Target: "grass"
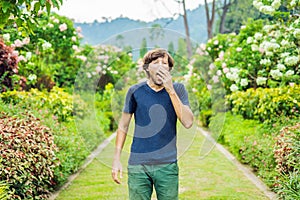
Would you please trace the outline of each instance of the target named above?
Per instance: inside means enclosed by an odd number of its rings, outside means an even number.
[[[194,128],[187,130],[179,128],[178,144],[180,176],[179,177],[180,184],[179,195],[180,200],[210,199],[219,200],[228,200],[241,199],[245,200],[252,199],[258,200],[269,199],[254,185],[228,160],[218,151],[214,148],[205,158],[200,158],[200,150],[204,148],[203,145],[204,137]],[[121,200],[128,199],[127,184],[127,175],[125,171],[121,186],[116,184],[111,179],[111,167],[114,145],[114,141],[112,141],[100,154],[73,182],[68,188],[60,193],[57,200],[72,200],[76,199],[85,200],[93,200],[97,199],[102,200]],[[122,156],[123,169],[126,169],[126,163],[128,158],[130,145],[132,137],[128,135]],[[154,193],[152,199],[156,199]]]

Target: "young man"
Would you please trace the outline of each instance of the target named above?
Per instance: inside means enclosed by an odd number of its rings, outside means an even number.
[[[148,77],[148,81],[134,85],[128,90],[123,111],[117,132],[116,145],[112,169],[112,177],[115,182],[121,184],[118,175],[122,176],[122,166],[120,160],[121,153],[132,116],[134,114],[135,124],[134,135],[128,165],[128,176],[129,200],[150,200],[154,186],[156,191],[158,200],[174,200],[178,199],[178,168],[177,164],[176,129],[177,118],[185,128],[190,128],[193,123],[193,114],[189,106],[188,96],[184,85],[179,83],[173,83],[170,73],[175,61],[165,49],[155,49],[146,53],[143,59],[143,67]]]

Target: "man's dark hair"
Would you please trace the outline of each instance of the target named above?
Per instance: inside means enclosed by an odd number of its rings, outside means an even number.
[[[161,57],[163,58],[166,54],[168,57],[168,63],[170,70],[171,70],[174,64],[174,60],[170,54],[164,49],[160,48],[156,48],[158,49],[155,49],[148,51],[145,55],[143,59],[143,68],[144,70],[148,68],[148,66],[152,61],[157,59]]]

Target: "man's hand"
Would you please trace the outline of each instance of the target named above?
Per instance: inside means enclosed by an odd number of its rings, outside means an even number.
[[[159,76],[163,83],[163,85],[168,93],[173,93],[174,91],[172,79],[172,77],[169,71],[163,67],[160,67],[158,70],[157,75]]]
[[[119,159],[114,159],[112,167],[112,176],[113,180],[118,184],[121,184],[121,182],[119,178],[118,177],[118,176],[120,172],[120,176],[121,180],[123,178],[122,174],[123,176],[122,171],[122,165]]]

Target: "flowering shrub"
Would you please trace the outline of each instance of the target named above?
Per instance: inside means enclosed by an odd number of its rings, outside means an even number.
[[[261,12],[265,14],[268,14],[273,16],[282,5],[286,6],[289,9],[295,9],[298,7],[300,7],[300,1],[298,0],[275,0],[271,1],[265,0],[254,0],[253,3],[254,6]]]
[[[18,56],[16,52],[14,51],[12,47],[8,46],[4,43],[2,39],[0,39],[0,92],[7,91],[8,89],[12,89],[14,84],[13,81],[12,76],[17,74],[18,72]]]
[[[39,119],[36,118],[28,114],[22,119],[15,117],[9,117],[4,113],[0,113],[0,161],[1,165],[0,172],[0,179],[5,180],[9,185],[9,194],[12,195],[12,199],[36,199],[47,198],[49,191],[56,184],[53,180],[54,176],[54,169],[59,163],[55,155],[57,150],[53,140],[54,140],[51,130],[47,127],[40,125]]]
[[[300,116],[300,86],[298,85],[292,86],[294,87],[289,86],[278,88],[259,88],[255,90],[251,88],[244,92],[240,91],[235,92],[226,97],[228,101],[232,107],[233,112],[241,115],[246,118],[254,119],[258,119],[262,121],[268,121],[270,122],[277,119],[278,117],[283,115],[291,117],[296,118]]]
[[[224,42],[220,46],[217,37],[221,39],[222,42],[228,36],[218,36],[210,41],[207,46],[215,45],[208,54],[215,59],[217,52],[219,56],[214,61],[215,68],[211,70],[211,74],[221,80],[228,93],[239,90],[245,90],[252,87],[254,88],[261,87],[277,87],[300,82],[299,70],[300,56],[299,49],[300,45],[299,41],[300,33],[300,19],[291,18],[289,22],[285,24],[279,21],[263,25],[262,21],[249,22],[246,26],[243,27],[238,35],[230,40],[228,45],[225,41],[225,44],[229,47],[224,49]],[[223,48],[225,52],[219,50]]]
[[[36,89],[32,89],[28,92],[24,91],[9,91],[1,94],[0,96],[3,101],[7,103],[18,104],[22,104],[28,109],[33,109],[48,108],[54,119],[58,119],[60,121],[65,121],[73,115],[77,114],[76,115],[80,117],[84,116],[86,109],[86,103],[82,100],[78,96],[74,97],[74,106],[73,103],[73,96],[63,91],[63,89],[55,87],[49,92],[45,92],[47,91],[41,92]]]
[[[18,58],[19,66],[19,74],[26,78],[27,88],[28,90],[32,87],[47,88],[51,89],[56,84],[59,86],[70,86],[73,84],[77,74],[78,69],[81,65],[82,61],[75,56],[81,55],[80,40],[82,37],[81,30],[78,26],[75,30],[73,23],[70,19],[55,14],[47,15],[45,13],[41,12],[37,18],[39,24],[33,28],[34,34],[30,34],[25,36],[19,34],[17,29],[14,26],[8,27],[1,32],[3,38],[7,44],[13,46],[19,56]]]
[[[129,54],[114,46],[106,45],[99,45],[94,48],[87,56],[77,56],[84,62],[76,80],[78,81],[77,84],[78,89],[93,89],[91,90],[97,89],[103,91],[105,87],[108,83],[114,84],[121,79],[124,74],[134,67],[134,65],[130,52]]]

